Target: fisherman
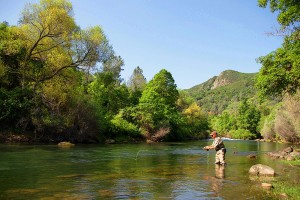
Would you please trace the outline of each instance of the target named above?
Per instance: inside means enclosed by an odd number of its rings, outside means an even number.
[[[206,146],[203,149],[207,150],[214,149],[216,150],[215,163],[216,164],[225,165],[225,159],[226,149],[222,139],[219,137],[217,132],[215,131],[213,131],[210,135],[214,140],[212,145]]]

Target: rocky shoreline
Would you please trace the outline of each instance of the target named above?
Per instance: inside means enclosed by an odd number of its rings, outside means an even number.
[[[30,137],[24,134],[20,134],[6,133],[0,133],[0,143],[32,143],[33,141],[34,140]]]
[[[48,138],[41,138],[37,139],[32,136],[32,134],[21,134],[9,132],[3,133],[0,132],[0,143],[18,143],[22,144],[22,143],[26,144],[41,143],[46,143],[44,144],[51,143],[57,143],[61,142],[60,140],[56,140],[46,137]],[[274,158],[287,158],[288,160],[292,158],[297,157],[299,152],[300,152],[300,149],[296,149],[291,151],[291,149],[286,149],[281,151],[268,153],[268,155]],[[257,139],[254,141],[261,142],[272,142],[285,143],[285,142],[273,140]],[[116,142],[116,141],[112,139],[108,139],[104,141],[104,143],[109,144],[117,143]],[[224,138],[222,139],[229,140],[237,140],[239,139]],[[295,145],[300,145],[299,143],[295,143]],[[287,155],[291,153],[293,153],[289,156]],[[95,143],[95,141],[94,141],[90,143]]]
[[[275,152],[271,152],[267,153],[267,155],[273,158],[278,159],[284,159],[290,161],[300,159],[300,149],[295,149],[292,147],[288,147],[280,151]]]

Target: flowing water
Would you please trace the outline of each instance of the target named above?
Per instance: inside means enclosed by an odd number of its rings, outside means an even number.
[[[291,181],[291,179],[300,179],[299,168],[292,167],[278,160],[273,160],[265,156],[265,152],[281,150],[289,145],[284,144],[250,141],[228,140],[224,141],[227,148],[226,160],[228,164],[224,167],[215,166],[214,161],[215,151],[206,152],[200,148],[213,142],[211,141],[204,141],[177,143],[143,144],[86,145],[79,145],[69,148],[61,148],[55,145],[0,145],[0,199],[105,199],[231,199],[267,199],[266,192],[260,186],[262,180],[250,178],[248,172],[251,166],[259,163],[268,165],[276,170],[277,177]],[[246,158],[250,154],[257,154],[257,159]]]

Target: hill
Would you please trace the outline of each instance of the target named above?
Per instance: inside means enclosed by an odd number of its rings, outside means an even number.
[[[256,93],[256,89],[254,87],[254,79],[257,73],[243,73],[232,70],[227,70],[222,72],[219,76],[215,76],[211,78],[207,81],[191,88],[186,90],[192,97],[196,99],[197,103],[206,111],[211,113],[218,114],[225,110],[231,102],[237,102],[245,98],[249,98],[253,97]]]

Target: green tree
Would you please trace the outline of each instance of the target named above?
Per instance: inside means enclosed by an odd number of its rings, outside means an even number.
[[[131,92],[131,101],[133,105],[137,105],[140,97],[141,97],[143,91],[147,83],[146,79],[143,74],[143,71],[139,66],[135,68],[132,75],[131,75],[130,79],[127,84],[127,85]]]
[[[123,59],[119,56],[114,55],[110,55],[103,63],[102,70],[96,73],[95,72],[94,80],[89,86],[89,92],[92,96],[97,105],[100,106],[102,111],[111,116],[117,114],[120,108],[124,108],[128,103],[128,97],[129,95],[128,90],[125,84],[121,84],[121,75],[122,67],[124,63]]]
[[[200,107],[201,106],[198,106],[196,102],[194,102],[188,106],[182,113],[187,124],[186,130],[188,130],[188,136],[189,136],[193,138],[203,138],[207,136],[205,133],[209,128],[208,127],[208,122],[207,118],[205,114]]]
[[[134,126],[122,119],[121,109],[126,107],[130,104],[129,99],[129,93],[128,89],[125,84],[121,84],[120,74],[122,67],[124,63],[120,56],[111,55],[103,64],[102,71],[95,73],[94,79],[89,85],[88,90],[88,94],[91,95],[91,100],[95,107],[97,114],[99,123],[102,128],[102,132],[104,133],[106,137],[117,137],[118,135],[127,133],[126,130],[133,130],[130,128]]]
[[[237,128],[237,123],[236,116],[230,113],[226,110],[224,111],[223,111],[221,115],[213,117],[211,121],[212,128],[215,130],[216,130],[223,135],[228,135],[231,130],[236,130]]]
[[[113,79],[117,81],[116,84],[120,84],[122,81],[121,76],[122,66],[124,65],[124,61],[123,60],[120,56],[117,56],[113,54],[108,58],[106,58],[106,59],[103,63],[103,67],[102,72],[108,72],[113,74]]]
[[[143,91],[143,90],[145,87],[147,82],[146,79],[143,74],[143,71],[139,66],[135,68],[132,75],[131,76],[129,81],[128,82],[128,87],[133,91]]]
[[[118,113],[118,112],[120,108],[124,108],[129,102],[128,101],[129,93],[127,88],[124,84],[120,85],[119,86],[118,80],[116,80],[113,72],[100,72],[95,75],[95,80],[89,84],[89,92],[92,96],[93,101],[101,108],[102,112],[106,113],[108,116],[112,116]]]
[[[238,128],[247,130],[254,134],[258,132],[257,131],[258,124],[260,120],[260,113],[254,104],[248,103],[247,100],[243,100],[240,104],[238,109],[237,124]]]
[[[300,21],[300,9],[299,2],[294,0],[258,0],[258,6],[266,8],[269,4],[272,13],[273,12],[278,12],[278,16],[277,19],[279,23],[280,23],[282,27],[280,28],[284,29],[290,26],[291,26],[291,28],[297,29],[297,25],[298,27],[300,25],[296,23]]]
[[[6,71],[8,77],[15,76],[22,87],[28,86],[38,90],[38,86],[67,70],[71,68],[75,69],[86,70],[95,66],[99,62],[110,60],[112,50],[102,30],[99,26],[91,27],[86,30],[83,30],[75,24],[73,17],[73,12],[71,3],[65,0],[49,1],[51,0],[41,0],[40,4],[28,4],[23,11],[19,26],[9,27],[2,23],[0,37],[1,43],[0,47],[1,57],[1,72]],[[3,63],[7,67],[3,70]]]
[[[257,80],[256,86],[259,90],[261,96],[270,95],[280,95],[284,93],[294,94],[300,87],[300,29],[299,25],[300,19],[300,7],[298,1],[290,0],[258,0],[259,6],[264,7],[270,6],[271,12],[277,12],[278,14],[277,20],[281,26],[277,34],[285,35],[284,42],[281,47],[267,55],[259,58],[258,62],[262,64]]]
[[[205,138],[208,136],[206,132],[209,129],[208,124],[208,119],[206,114],[200,106],[196,103],[195,99],[190,96],[186,91],[180,89],[179,93],[179,97],[176,103],[178,112],[180,112],[182,116],[182,124],[180,124],[178,130],[181,134],[182,139],[194,139]]]
[[[187,91],[183,90],[179,90],[179,97],[176,103],[177,107],[180,112],[182,112],[186,109],[192,104],[196,101],[195,100],[191,95],[189,95]]]
[[[143,133],[148,139],[155,140],[161,138],[175,130],[176,120],[180,119],[179,118],[179,114],[176,108],[176,102],[178,98],[179,94],[176,88],[177,87],[171,73],[164,69],[163,69],[150,80],[142,94],[137,109],[135,116],[141,128]]]
[[[106,66],[113,55],[113,51],[106,38],[102,30],[99,26],[91,27],[84,30],[77,26],[73,17],[73,11],[71,3],[66,0],[41,0],[39,4],[29,4],[24,9],[18,26],[10,26],[6,23],[0,24],[0,78],[1,94],[5,99],[0,103],[5,106],[1,112],[0,123],[4,123],[4,120],[11,119],[10,124],[27,124],[35,133],[46,134],[57,133],[57,138],[66,138],[64,134],[79,141],[81,136],[88,134],[91,130],[91,127],[95,127],[94,132],[97,127],[95,120],[92,119],[95,114],[95,110],[83,89],[84,77],[89,77],[89,69],[97,67],[101,63]],[[21,113],[27,112],[26,119],[18,117],[14,117],[9,110],[17,110]],[[116,61],[121,61],[117,57]],[[24,95],[28,95],[25,99]],[[28,100],[30,104],[26,103]]]
[[[29,113],[32,106],[32,104],[31,99],[33,94],[31,90],[21,90],[21,88],[16,88],[9,90],[4,89],[6,88],[0,88],[0,121],[1,127],[2,129],[12,127],[17,127],[21,129],[26,127],[28,122],[28,113]]]
[[[179,91],[178,93],[177,87],[171,73],[164,69],[162,69],[159,73],[155,75],[153,79],[148,83],[144,91],[140,100],[141,103],[145,103],[153,101],[157,101],[171,107],[175,107],[176,106],[176,102],[179,96]]]

